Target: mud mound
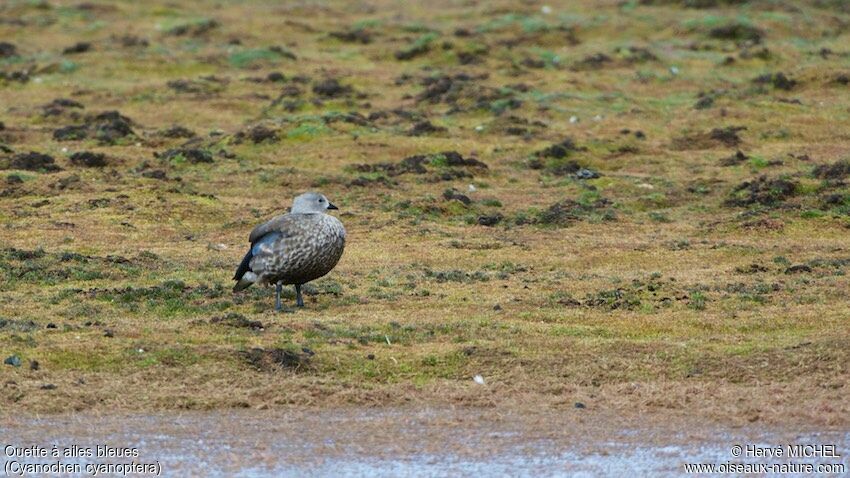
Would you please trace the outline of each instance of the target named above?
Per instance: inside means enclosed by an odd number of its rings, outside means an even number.
[[[255,144],[266,142],[273,143],[279,141],[277,131],[274,130],[262,125],[257,125],[243,131],[238,132],[235,136],[234,139],[237,144],[241,143],[247,140]]]
[[[248,328],[254,330],[264,330],[264,326],[261,321],[247,319],[244,315],[237,313],[229,313],[224,316],[214,317],[209,320],[209,324],[218,324],[238,328]]]
[[[479,225],[490,227],[494,226],[501,222],[505,217],[500,213],[496,213],[489,215],[482,215],[478,216],[477,221]]]
[[[343,85],[335,78],[327,78],[313,84],[312,91],[318,96],[326,98],[335,98],[347,96],[353,93],[353,88],[347,85]]]
[[[537,134],[543,131],[549,127],[547,124],[539,120],[529,120],[525,118],[514,115],[503,115],[494,119],[487,127],[488,132],[513,136],[520,136],[526,138],[532,138]]]
[[[813,173],[814,176],[821,179],[840,180],[845,178],[850,175],[850,160],[844,159],[831,164],[818,165],[814,168]]]
[[[197,135],[195,132],[185,127],[178,125],[174,125],[169,128],[159,131],[157,134],[163,137],[170,138],[181,138],[190,139],[196,137]]]
[[[283,369],[294,370],[303,370],[309,368],[310,364],[310,359],[315,353],[304,347],[300,352],[279,348],[264,349],[262,348],[254,348],[239,353],[244,361],[257,370],[266,372]]]
[[[426,121],[417,122],[407,133],[408,136],[420,136],[432,134],[437,133],[443,133],[447,131],[447,128],[435,125],[429,121],[425,120]]]
[[[740,150],[739,149],[735,154],[725,158],[723,158],[718,162],[722,166],[733,166],[741,164],[745,162],[751,158]]]
[[[78,54],[89,52],[92,48],[92,44],[88,42],[78,42],[73,45],[68,47],[64,49],[62,53],[65,55],[69,55]]]
[[[101,168],[107,166],[106,156],[102,153],[84,152],[78,152],[70,155],[70,162],[75,165],[80,166]]]
[[[559,142],[551,145],[534,153],[539,158],[550,158],[561,159],[566,157],[572,153],[581,150],[572,138],[567,138]]]
[[[458,201],[466,205],[470,205],[473,201],[466,195],[461,193],[454,188],[444,190],[442,197],[447,201]]]
[[[181,147],[167,150],[157,156],[160,160],[175,163],[187,162],[192,164],[207,163],[213,163],[214,159],[212,153],[204,149],[187,147]]]
[[[0,42],[0,58],[10,58],[18,55],[16,46],[14,44],[7,42]]]
[[[407,174],[423,175],[430,174],[428,180],[432,182],[474,177],[473,173],[480,172],[488,168],[486,164],[474,158],[465,158],[460,154],[454,151],[448,151],[436,154],[410,156],[396,163],[357,164],[352,167],[355,171],[362,173],[381,173],[391,177]]]
[[[769,85],[776,89],[788,91],[792,90],[798,83],[798,81],[788,78],[784,73],[780,72],[778,73],[770,73],[758,76],[752,81],[757,84]]]
[[[764,36],[764,32],[760,29],[751,25],[736,22],[712,28],[707,35],[711,38],[725,40],[731,40],[737,42],[743,42],[760,43]]]
[[[88,116],[84,124],[68,126],[60,128],[54,131],[53,138],[59,141],[90,139],[94,139],[98,141],[102,144],[114,144],[124,138],[135,136],[132,126],[132,122],[128,117],[124,116],[117,111],[109,111],[94,115]]]
[[[696,306],[696,301],[701,300],[704,304],[705,298],[701,295],[690,295],[679,287],[673,278],[662,280],[661,274],[651,274],[647,279],[635,279],[628,285],[614,289],[600,291],[586,294],[584,298],[580,300],[567,295],[558,298],[558,303],[571,307],[583,307],[616,310],[622,309],[627,310],[644,309],[648,307],[657,308],[663,308],[671,306],[675,303],[685,301],[691,306]]]
[[[357,29],[345,30],[333,32],[329,34],[332,37],[344,42],[353,43],[368,44],[373,41],[373,34],[365,29],[359,28]]]
[[[63,169],[55,164],[55,159],[51,156],[33,151],[26,153],[19,153],[3,161],[3,165],[2,169],[13,169],[33,171],[55,172]]]
[[[611,208],[612,202],[606,198],[594,198],[589,200],[576,201],[571,199],[567,199],[553,204],[539,215],[537,222],[544,225],[567,226],[579,221],[595,217],[602,220],[615,220],[615,211]]]
[[[77,112],[72,110],[84,109],[84,105],[77,101],[65,98],[57,98],[42,107],[42,116],[59,116],[69,112],[76,114]]]
[[[517,91],[512,88],[493,88],[482,84],[482,80],[487,79],[487,74],[474,76],[463,73],[452,75],[440,75],[424,78],[421,83],[426,89],[416,97],[417,103],[446,104],[452,107],[451,111],[455,112],[476,109],[489,109],[495,113],[500,113],[506,110],[519,108],[522,104],[521,100],[516,97]]]
[[[795,195],[799,184],[798,182],[780,178],[770,179],[763,175],[756,179],[751,181],[745,181],[737,186],[731,191],[730,196],[724,203],[728,206],[749,206],[753,205],[774,206],[779,204]]]

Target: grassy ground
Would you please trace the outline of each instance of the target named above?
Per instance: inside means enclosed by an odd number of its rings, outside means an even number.
[[[127,2],[11,1],[0,5],[0,84],[0,241],[0,357],[15,363],[0,367],[1,410],[12,413],[308,405],[432,403],[603,409],[705,416],[723,420],[848,425],[850,195],[848,188],[850,132],[850,11],[839,1],[730,1],[434,2],[409,8],[397,2]],[[230,280],[252,226],[286,209],[295,194],[318,189],[337,204],[350,237],[339,267],[309,288],[306,309],[275,315],[270,289],[232,295]]]

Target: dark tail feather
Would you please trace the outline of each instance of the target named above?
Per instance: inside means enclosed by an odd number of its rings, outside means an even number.
[[[248,252],[244,257],[237,269],[233,278],[233,280],[240,280],[246,272],[250,271],[250,262],[253,256],[252,250],[249,248]]]

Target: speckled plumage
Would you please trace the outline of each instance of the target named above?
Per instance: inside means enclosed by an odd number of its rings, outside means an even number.
[[[262,244],[253,255],[250,264],[250,270],[258,276],[258,283],[263,284],[303,284],[322,277],[332,270],[343,254],[345,243],[345,230],[341,222],[335,217],[322,213],[313,214],[287,214],[276,217],[254,229],[248,239],[254,244],[269,233],[280,232],[279,236],[270,243]]]
[[[234,275],[235,284],[234,291],[239,291],[255,283],[263,285],[273,284],[277,286],[276,308],[280,311],[280,289],[282,285],[295,284],[298,305],[303,306],[300,286],[325,275],[333,269],[343,254],[346,234],[342,223],[336,218],[324,212],[328,209],[337,209],[323,195],[316,193],[306,193],[296,198],[290,213],[278,216],[256,227],[249,236],[251,246]]]

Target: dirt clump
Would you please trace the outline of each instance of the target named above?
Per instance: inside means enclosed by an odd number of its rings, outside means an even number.
[[[464,73],[459,73],[453,75],[443,74],[424,78],[420,83],[426,89],[414,98],[417,103],[445,104],[451,106],[450,113],[478,109],[490,109],[493,113],[500,114],[507,110],[516,109],[522,106],[522,101],[516,97],[517,90],[509,87],[503,88],[492,88],[481,83],[489,75],[483,74],[474,76]]]
[[[33,171],[56,172],[63,169],[55,164],[55,159],[51,156],[36,152],[31,151],[29,152],[16,154],[4,161],[3,169],[13,169]]]
[[[207,163],[213,163],[214,161],[212,153],[204,149],[187,147],[181,147],[167,150],[157,156],[161,161],[179,162],[186,161],[192,164]]]
[[[58,141],[67,141],[82,140],[87,137],[88,133],[86,126],[82,125],[71,125],[56,129],[53,133],[53,138]]]
[[[337,78],[326,78],[313,84],[312,90],[317,96],[328,98],[336,98],[350,95],[353,91],[353,87],[341,84]]]
[[[429,121],[425,120],[426,121],[417,122],[407,133],[407,135],[412,136],[420,136],[432,134],[437,133],[442,133],[447,131],[446,127],[437,126]]]
[[[733,166],[741,164],[745,162],[751,158],[738,149],[736,153],[728,157],[723,158],[718,162],[722,166]]]
[[[223,316],[214,317],[209,320],[209,324],[219,324],[237,328],[248,328],[254,330],[264,330],[265,328],[261,321],[248,319],[244,315],[237,313],[229,313]]]
[[[230,82],[229,78],[218,77],[213,75],[209,75],[192,80],[188,79],[180,79],[168,81],[166,84],[167,87],[178,93],[185,94],[193,94],[200,98],[212,96],[223,91]]]
[[[93,137],[102,143],[113,144],[118,140],[130,136],[136,136],[132,129],[132,121],[127,117],[122,115],[117,111],[108,111],[94,116],[89,120],[88,124],[93,133]]]
[[[538,133],[548,128],[547,124],[539,120],[529,120],[525,118],[514,115],[502,115],[493,120],[487,127],[489,131],[500,133],[511,136],[520,136],[529,139]]]
[[[760,43],[764,36],[764,32],[759,28],[743,23],[735,22],[715,27],[709,30],[708,35],[712,39],[730,40],[741,43],[742,42]]]
[[[711,94],[707,94],[702,91],[699,95],[697,100],[694,105],[694,109],[701,110],[710,108],[715,104],[716,96]]]
[[[102,153],[94,153],[92,152],[84,151],[73,153],[70,157],[70,162],[75,165],[87,167],[100,168],[107,166],[106,156]]]
[[[577,201],[570,199],[566,199],[553,204],[540,214],[537,222],[546,225],[567,226],[586,218],[597,215],[603,220],[613,220],[615,216],[612,206],[612,202],[606,198],[596,198],[589,201]]]
[[[813,175],[817,178],[835,180],[840,180],[850,176],[850,160],[844,159],[831,164],[825,164],[816,166],[813,171]]]
[[[277,131],[262,125],[256,125],[247,130],[238,132],[234,138],[237,144],[241,143],[246,140],[248,140],[255,144],[259,144],[265,142],[273,143],[279,141]]]
[[[477,221],[479,225],[490,227],[494,226],[501,222],[505,217],[500,213],[496,213],[491,215],[482,215],[478,216]]]
[[[451,189],[446,189],[443,193],[443,198],[447,201],[451,201],[455,200],[460,202],[465,205],[469,205],[473,202],[468,196],[461,193],[454,188],[449,188]]]
[[[568,296],[559,300],[562,304],[575,307],[579,306],[615,310],[621,309],[630,310],[636,310],[648,306],[662,308],[672,306],[675,302],[690,301],[688,294],[679,288],[673,280],[662,280],[659,274],[652,274],[646,279],[635,279],[627,286],[585,294],[584,300],[578,300]]]
[[[355,171],[363,173],[383,173],[389,176],[398,176],[404,174],[413,174],[422,175],[430,172],[435,173],[434,180],[448,180],[473,177],[469,170],[487,170],[486,164],[474,158],[464,158],[461,154],[454,151],[448,151],[429,155],[416,155],[408,157],[396,163],[389,163],[359,164],[352,166]]]
[[[549,172],[557,176],[566,176],[579,173],[582,169],[581,165],[577,161],[573,160],[569,160],[553,166],[548,168]]]
[[[768,73],[757,77],[752,81],[757,84],[769,85],[776,89],[788,91],[792,90],[798,83],[797,81],[788,77],[782,72],[776,73]]]
[[[330,36],[344,42],[353,43],[368,44],[373,42],[372,33],[365,29],[360,28],[356,29],[353,29],[331,32]]]
[[[763,175],[752,181],[745,181],[734,188],[725,202],[726,206],[749,206],[753,205],[774,206],[794,196],[799,185],[797,182],[782,178],[769,179],[767,176]]]
[[[84,109],[84,105],[77,101],[65,98],[57,98],[42,107],[42,116],[59,116],[72,110],[80,109]],[[76,112],[72,112],[72,114],[76,114]]]
[[[267,372],[277,370],[293,370],[297,371],[309,368],[310,364],[310,358],[315,354],[310,349],[302,348],[301,352],[286,349],[278,348],[265,349],[261,348],[253,348],[249,350],[240,352],[239,355],[252,367],[259,371]]]
[[[0,42],[0,58],[10,58],[18,55],[17,49],[15,45],[11,43],[7,42]]]
[[[84,53],[90,51],[92,48],[92,44],[88,42],[78,42],[73,45],[68,47],[64,49],[62,53],[65,55],[76,54]]]
[[[132,126],[133,124],[131,120],[117,111],[109,111],[88,116],[83,125],[73,125],[60,128],[54,131],[53,136],[57,141],[91,139],[95,139],[102,144],[114,144],[124,138],[135,136]]]
[[[562,159],[574,152],[582,150],[575,142],[572,138],[567,138],[559,142],[551,145],[534,153],[537,158],[549,158]]]
[[[197,135],[195,132],[185,127],[178,125],[174,125],[170,127],[165,129],[158,132],[158,135],[168,138],[179,138],[190,139],[196,137]]]

